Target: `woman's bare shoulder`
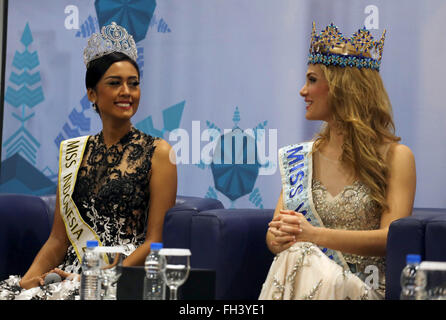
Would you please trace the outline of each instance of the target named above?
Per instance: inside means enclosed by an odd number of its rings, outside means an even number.
[[[386,160],[386,162],[391,162],[395,157],[400,158],[413,157],[413,153],[409,147],[401,143],[393,141],[385,141],[378,147],[378,151],[382,157],[382,158]]]
[[[172,147],[166,140],[159,138],[154,143],[155,149],[152,161],[155,165],[158,163],[163,166],[169,163],[172,165],[176,165],[176,159],[174,150]]]
[[[394,170],[396,169],[401,170],[406,170],[410,169],[415,168],[415,158],[413,153],[411,149],[407,146],[403,144],[399,143],[392,143],[390,146],[387,158],[388,165]]]
[[[403,157],[413,157],[413,153],[411,149],[407,146],[401,143],[400,143],[394,142],[396,143],[391,143],[390,146],[389,150],[394,156]]]

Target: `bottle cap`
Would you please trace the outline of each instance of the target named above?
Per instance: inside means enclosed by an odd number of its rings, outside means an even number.
[[[97,240],[88,240],[86,243],[86,247],[89,248],[98,247],[99,244]]]
[[[407,264],[412,263],[420,263],[421,261],[421,256],[417,254],[408,254],[406,257],[406,262]]]
[[[159,250],[163,248],[163,243],[158,242],[155,242],[151,243],[151,247],[150,245],[151,250]]]

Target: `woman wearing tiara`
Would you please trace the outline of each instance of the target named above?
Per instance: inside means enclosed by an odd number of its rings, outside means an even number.
[[[112,23],[90,38],[84,53],[84,61],[87,67],[86,76],[87,95],[102,120],[102,131],[93,136],[76,138],[61,143],[59,181],[53,227],[49,237],[23,278],[11,277],[0,285],[0,298],[13,299],[20,295],[26,299],[51,299],[53,294],[44,283],[44,278],[48,272],[58,273],[63,279],[72,274],[80,274],[82,255],[86,240],[97,240],[102,246],[114,246],[123,245],[134,250],[123,262],[125,266],[143,265],[152,242],[162,242],[162,228],[166,211],[174,205],[176,197],[177,177],[175,162],[170,160],[169,155],[171,148],[166,141],[146,134],[132,126],[131,118],[137,111],[140,99],[140,73],[136,62],[137,54],[135,42],[124,28]],[[72,284],[65,293],[58,292],[58,298],[73,299],[79,285],[78,280],[69,280]],[[23,290],[41,286],[39,290]]]
[[[379,73],[379,69],[384,41],[384,33],[380,41],[373,41],[369,31],[361,29],[349,39],[344,38],[333,23],[316,36],[314,22],[306,81],[300,92],[306,103],[306,120],[324,120],[324,126],[313,141],[284,147],[279,152],[279,162],[282,178],[282,191],[266,236],[268,248],[276,254],[258,299],[384,299],[385,281],[385,260],[387,233],[391,222],[411,214],[415,194],[416,178],[414,156],[408,147],[398,142],[400,138],[395,136],[391,105]]]

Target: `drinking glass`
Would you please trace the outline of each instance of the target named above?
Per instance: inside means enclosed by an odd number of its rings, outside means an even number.
[[[419,266],[416,275],[417,296],[416,297],[417,300],[446,300],[446,262],[432,261],[423,261]]]
[[[160,259],[160,268],[162,275],[163,279],[170,290],[170,300],[178,300],[177,291],[180,286],[186,281],[189,275],[190,267],[190,259],[191,253],[189,249],[180,249],[164,248],[159,251]]]
[[[125,257],[124,248],[120,246],[114,247],[109,247],[104,246],[100,247],[96,247],[95,250],[100,253],[102,258],[100,266],[101,274],[101,300],[117,300],[117,283],[122,273],[122,264]]]

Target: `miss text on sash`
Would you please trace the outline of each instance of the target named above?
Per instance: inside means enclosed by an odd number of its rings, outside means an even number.
[[[73,173],[70,172],[63,176],[63,198],[62,202],[64,207],[63,211],[66,217],[67,222],[71,232],[74,237],[75,235],[78,241],[83,232],[83,228],[75,229],[80,225],[77,221],[73,211],[71,207],[69,207],[69,202],[71,198],[70,192],[72,188],[71,182]],[[80,144],[79,146],[80,140],[70,141],[67,144],[67,150],[65,156],[65,166],[68,170],[71,166],[76,164],[76,159],[81,151]]]

